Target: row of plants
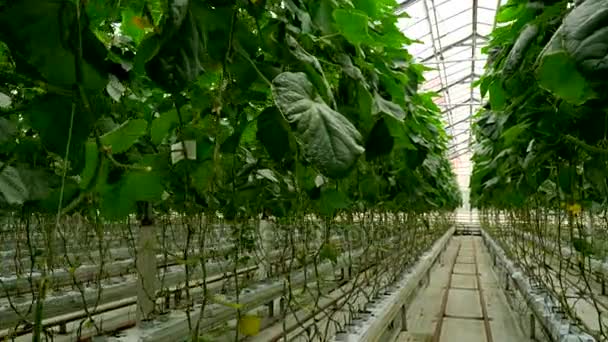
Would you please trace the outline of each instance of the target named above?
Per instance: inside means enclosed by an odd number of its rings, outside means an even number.
[[[485,50],[489,57],[486,72],[478,83],[483,95],[488,95],[489,102],[476,116],[474,128],[476,139],[473,174],[471,178],[471,203],[478,207],[490,206],[500,208],[522,207],[537,200],[555,201],[576,215],[583,208],[597,212],[606,206],[608,187],[606,183],[606,168],[608,121],[605,75],[608,70],[605,60],[608,53],[608,38],[605,34],[606,28],[602,18],[608,7],[604,1],[589,0],[575,6],[570,0],[535,2],[511,0],[497,12],[497,25]]]
[[[605,18],[608,11],[608,2],[595,0],[573,1],[562,0],[540,1],[510,0],[497,11],[496,24],[485,52],[489,56],[486,71],[477,84],[488,102],[476,115],[473,127],[475,138],[470,202],[480,209],[486,223],[506,216],[502,229],[515,230],[522,236],[535,236],[540,240],[556,238],[560,251],[563,246],[574,249],[576,264],[573,276],[582,282],[581,296],[594,302],[600,291],[589,268],[585,266],[591,258],[602,259],[606,256],[599,247],[608,235],[608,172],[608,83],[606,77],[608,70],[608,29]],[[549,273],[560,279],[569,277],[562,268],[561,251],[551,263],[541,263],[529,268],[544,269],[544,285],[556,294],[571,319],[576,320],[581,312],[567,298],[568,292],[547,279]],[[600,340],[607,338],[607,322],[599,320],[592,324],[591,334]],[[607,312],[601,305],[594,305],[599,318]],[[528,264],[521,253],[513,253],[520,262]],[[535,253],[527,246],[525,254]],[[514,250],[520,247],[510,244]]]
[[[109,223],[131,227],[136,213],[140,228],[137,247],[132,238],[121,239],[137,258],[138,313],[145,311],[143,320],[152,320],[159,314],[154,279],[163,263],[153,263],[158,250],[182,267],[186,281],[203,281],[195,290],[185,285],[186,305],[169,309],[184,309],[193,341],[203,332],[191,317],[193,305],[201,303],[201,314],[213,298],[207,295],[206,270],[217,258],[207,256],[210,222],[228,227],[229,253],[221,256],[234,267],[235,276],[229,279],[230,304],[238,318],[247,313],[239,305],[241,292],[252,280],[238,276],[237,268],[248,266],[246,254],[269,250],[262,233],[266,230],[287,240],[281,247],[290,253],[277,262],[283,264],[304,260],[304,268],[334,261],[348,250],[332,244],[331,236],[342,234],[341,223],[381,232],[365,240],[364,257],[377,260],[383,237],[400,237],[399,250],[407,246],[412,250],[398,258],[410,258],[433,241],[426,232],[435,232],[429,211],[442,218],[461,203],[458,187],[446,156],[448,138],[444,130],[439,109],[433,102],[435,94],[418,91],[425,70],[406,50],[413,42],[398,30],[395,0],[223,0],[110,0],[0,0],[0,208],[25,248],[30,261],[14,267],[30,280],[36,270],[40,286],[31,290],[31,304],[17,324],[29,328],[37,342],[45,329],[42,319],[55,289],[50,284],[59,263],[74,276],[82,266],[65,241],[75,242],[77,234],[64,226],[75,213],[86,219],[79,229],[94,229],[93,244],[100,275],[112,264],[106,244]],[[86,321],[97,327],[92,309],[104,298],[99,276],[99,295],[93,303],[83,299]],[[163,222],[175,227],[181,244],[177,247],[167,242]],[[327,291],[313,282],[304,288],[316,303]],[[313,235],[303,251],[295,231]],[[72,282],[84,298],[89,295],[76,275]],[[291,269],[267,276],[290,281]],[[48,242],[48,252],[36,253],[39,238]],[[282,297],[290,303],[297,291],[288,287]],[[401,261],[391,271],[395,277],[403,270]]]
[[[279,221],[260,239],[256,219],[232,225],[201,213],[176,220],[165,215],[157,217],[158,234],[156,256],[157,280],[155,293],[147,293],[157,302],[145,327],[159,327],[161,333],[178,322],[175,312],[183,313],[186,323],[179,332],[173,332],[173,340],[213,341],[236,340],[268,330],[265,336],[306,335],[308,340],[328,340],[338,331],[345,331],[347,323],[359,317],[362,305],[384,293],[453,224],[445,215],[393,214],[367,211],[355,220],[347,218],[333,225],[331,238],[324,238],[325,231],[316,221],[303,218],[286,218]],[[16,240],[17,257],[4,261],[3,267],[15,269],[11,276],[0,278],[0,339],[7,339],[38,331],[38,340],[50,340],[67,334],[76,339],[85,339],[130,326],[132,314],[121,316],[119,310],[127,303],[134,304],[141,270],[136,269],[134,255],[119,255],[103,235],[105,227],[79,218],[64,218],[57,230],[58,236],[41,244],[32,243],[37,223],[53,227],[54,219],[43,215],[36,221],[12,220],[11,227],[14,231],[28,237]],[[137,226],[125,222],[114,224],[114,234],[126,235],[125,246],[138,243],[131,237],[137,233]],[[74,241],[85,247],[84,251],[68,249],[58,250],[51,245],[58,243],[65,246]],[[111,320],[99,320],[96,313],[105,311],[118,310]],[[73,322],[61,332],[58,324],[68,315]],[[309,320],[307,315],[317,313],[327,320]],[[39,270],[48,264],[47,275],[43,276]],[[279,288],[268,297],[267,288]],[[274,304],[274,311],[268,311],[268,301]],[[40,297],[39,288],[44,288],[44,295]],[[89,238],[91,230],[98,234]],[[259,301],[258,297],[272,298]],[[37,247],[41,252],[32,253]]]
[[[331,217],[339,209],[381,206],[397,210],[418,211],[452,209],[460,204],[457,186],[445,155],[447,139],[432,93],[418,93],[424,67],[416,63],[403,47],[413,43],[396,28],[395,1],[197,1],[27,1],[3,1],[1,5],[2,86],[0,195],[4,207],[64,214],[78,212],[110,220],[119,219],[150,206],[159,211],[198,212],[220,212],[227,218],[247,217],[264,212],[278,217],[308,210]]]

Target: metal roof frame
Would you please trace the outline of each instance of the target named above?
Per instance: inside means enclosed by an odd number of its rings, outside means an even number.
[[[480,65],[485,64],[487,57],[479,53],[479,48],[485,45],[488,41],[488,37],[479,33],[479,26],[486,34],[488,26],[495,26],[496,22],[495,15],[493,24],[488,23],[488,11],[496,12],[503,0],[497,0],[497,7],[493,9],[487,1],[477,0],[402,0],[397,12],[407,12],[415,7],[415,20],[411,20],[410,25],[404,28],[404,33],[408,35],[408,29],[416,28],[414,32],[422,33],[419,40],[424,42],[424,48],[418,48],[414,56],[419,62],[433,69],[431,78],[427,80],[423,88],[437,93],[441,96],[435,100],[446,119],[446,131],[453,137],[460,137],[467,133],[469,138],[450,141],[450,150],[465,143],[469,146],[473,139],[470,127],[475,113],[482,105],[478,90],[471,86],[469,90],[461,84],[474,83],[480,76]],[[460,130],[466,123],[468,128],[461,132],[455,131],[457,124]],[[464,113],[462,107],[467,107],[466,117],[462,118]],[[469,51],[467,58],[463,58],[465,51]],[[470,16],[462,15],[470,12]],[[487,18],[482,21],[480,17]],[[470,33],[465,33],[470,29]],[[463,33],[467,36],[462,37]]]

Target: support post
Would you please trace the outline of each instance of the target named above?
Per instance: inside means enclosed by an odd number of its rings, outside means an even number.
[[[268,309],[268,317],[272,318],[273,317],[274,317],[275,302],[274,299],[267,303]]]
[[[138,279],[137,292],[137,321],[138,325],[145,321],[152,319],[154,317],[155,311],[157,284],[157,279],[156,250],[156,231],[152,217],[152,206],[147,202],[142,206],[141,219],[138,239],[137,258],[136,266]]]
[[[536,331],[536,322],[535,318],[533,314],[530,314],[530,336],[531,340],[536,341],[535,333]]]
[[[266,218],[262,218],[259,222],[258,228],[261,239],[261,243],[259,247],[260,254],[264,256],[264,260],[260,265],[258,273],[258,278],[262,279],[266,279],[270,277],[273,273],[273,267],[272,263],[270,259],[270,253],[272,252],[273,244],[273,226],[271,221]]]
[[[401,331],[403,332],[407,331],[407,309],[405,305],[404,304],[401,308]]]

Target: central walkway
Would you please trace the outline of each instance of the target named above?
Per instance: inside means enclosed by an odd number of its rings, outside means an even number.
[[[400,334],[398,341],[403,342],[518,342],[530,341],[521,331],[516,323],[516,316],[512,312],[492,270],[492,263],[481,238],[477,236],[454,236],[449,244],[441,262],[431,273],[429,286],[420,292],[408,310],[408,331]]]

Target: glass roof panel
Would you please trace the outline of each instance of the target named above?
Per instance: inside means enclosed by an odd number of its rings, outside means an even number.
[[[447,18],[444,20],[438,18],[439,21],[437,26],[438,32],[442,33],[451,32],[460,28],[466,25],[471,25],[471,16],[472,11],[468,10],[463,12],[462,12],[457,15]]]
[[[471,85],[483,72],[487,57],[480,52],[494,26],[496,10],[499,3],[505,4],[507,0],[400,0],[403,4],[399,7],[412,18],[399,20],[399,26],[407,37],[420,40],[422,44],[413,44],[407,48],[417,61],[435,70],[425,72],[425,83],[421,86],[421,90],[431,90],[439,93],[435,100],[445,117],[447,132],[451,135],[449,155],[453,162],[461,186],[468,186],[468,175],[471,171],[470,158],[472,154],[470,147],[470,118],[481,106],[481,96],[478,88],[471,89]]]

